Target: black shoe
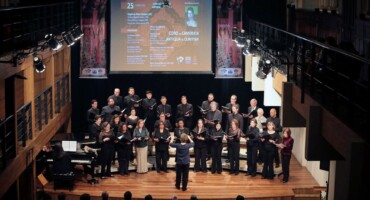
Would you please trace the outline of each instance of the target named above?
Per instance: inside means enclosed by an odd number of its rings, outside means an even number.
[[[230,175],[234,174],[234,172],[230,171],[229,173]]]
[[[166,173],[169,173],[169,171],[167,170],[162,170]]]
[[[238,175],[239,173],[240,172],[236,172],[235,175]]]
[[[289,180],[284,180],[283,178],[282,183],[287,183],[288,181]]]
[[[186,188],[182,188],[182,191],[186,191],[188,189]]]
[[[252,174],[254,175],[251,175],[251,177],[256,177],[256,174]]]
[[[250,174],[248,172],[244,175],[246,176],[250,176]]]
[[[261,179],[266,179],[266,177],[262,176]]]
[[[217,172],[217,174],[222,174],[222,172]]]
[[[211,171],[211,174],[215,174],[215,171]]]
[[[180,186],[176,186],[175,184],[176,189],[180,190]]]

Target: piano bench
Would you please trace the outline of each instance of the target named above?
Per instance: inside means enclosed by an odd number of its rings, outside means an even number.
[[[58,187],[68,187],[70,191],[73,190],[74,183],[75,177],[75,176],[74,172],[67,172],[69,173],[59,174],[53,174],[54,188],[55,191]]]

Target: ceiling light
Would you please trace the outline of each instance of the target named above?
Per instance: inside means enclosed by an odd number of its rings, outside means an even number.
[[[33,58],[33,64],[37,73],[42,73],[44,72],[46,68],[42,61],[42,59],[35,54]]]
[[[232,32],[232,40],[236,42],[236,40],[239,34],[239,31],[237,27],[233,27]]]
[[[236,39],[236,43],[238,47],[243,48],[245,46],[246,40],[247,39],[246,36],[245,30],[241,30],[241,31],[237,38]]]
[[[57,51],[55,50],[59,50],[62,46],[62,42],[61,44],[60,40],[57,39],[55,35],[51,34],[47,34],[45,37],[45,40],[46,38],[48,44],[51,49]]]
[[[62,37],[63,39],[66,43],[68,47],[69,47],[75,44],[74,38],[73,37],[71,33],[67,32],[62,32]]]
[[[71,33],[75,41],[79,40],[84,34],[81,30],[79,26],[77,25],[73,26],[71,29]]]

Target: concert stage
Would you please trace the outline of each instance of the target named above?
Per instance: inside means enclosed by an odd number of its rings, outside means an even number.
[[[44,190],[53,196],[53,199],[56,199],[56,195],[60,192],[64,192],[68,195],[68,199],[77,200],[81,194],[88,193],[94,197],[93,199],[101,199],[100,195],[103,191],[107,191],[112,199],[122,199],[124,192],[130,190],[133,195],[133,199],[143,199],[147,194],[151,194],[154,199],[171,199],[174,195],[181,199],[189,199],[192,194],[196,195],[200,199],[234,199],[238,194],[242,195],[248,199],[293,199],[294,194],[293,189],[300,188],[312,188],[318,185],[306,168],[301,166],[294,157],[292,157],[290,174],[292,174],[288,183],[281,183],[282,176],[276,177],[272,180],[261,179],[260,174],[255,177],[246,176],[243,172],[238,175],[229,175],[228,170],[224,170],[221,174],[202,173],[202,172],[195,173],[191,170],[189,176],[189,181],[188,190],[184,192],[175,188],[175,171],[171,169],[168,174],[163,172],[159,174],[153,169],[146,174],[138,174],[132,171],[129,176],[121,176],[116,173],[114,177],[102,180],[97,184],[91,186],[84,177],[77,177],[74,188],[71,192],[66,189],[60,189],[54,190],[52,181],[45,186]],[[246,160],[240,160],[241,165],[245,165]]]

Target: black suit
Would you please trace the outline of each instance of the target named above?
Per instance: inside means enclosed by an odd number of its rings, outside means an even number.
[[[168,152],[169,146],[169,140],[166,139],[170,136],[170,135],[168,130],[164,129],[162,133],[161,133],[159,129],[156,129],[155,131],[154,138],[159,140],[160,141],[156,142],[155,148],[156,146],[156,169],[158,173],[162,168],[165,171],[167,171],[167,162],[169,154],[169,150]]]
[[[120,106],[118,107],[123,108],[123,100],[122,96],[118,96],[112,95],[108,97],[111,98],[114,100],[115,105]]]
[[[159,106],[158,104],[157,111],[157,118],[159,118],[160,114],[163,113],[166,115],[167,114],[168,114],[172,115],[171,106],[172,105],[166,104],[167,105],[160,104]],[[166,118],[167,119],[168,119],[167,115]]]
[[[134,107],[135,102],[133,101],[137,101],[140,100],[139,96],[137,95],[132,95],[134,96],[128,95],[124,97],[123,104],[126,109],[125,112],[126,115],[130,115],[132,107]],[[140,116],[139,113],[140,113],[138,109],[140,108],[138,107],[134,109],[138,110],[137,111],[137,115]]]
[[[114,106],[110,106],[108,105],[103,107],[101,115],[102,115],[103,121],[108,122],[110,122],[114,114],[118,114],[122,113],[120,111],[120,107],[115,105]]]
[[[144,111],[144,119],[146,119],[145,124],[145,128],[146,126],[148,130],[151,134],[152,133],[154,129],[153,130],[156,114],[155,116],[156,105],[155,107],[156,101],[154,98],[150,99],[145,98],[142,102],[142,106]]]
[[[88,132],[91,132],[91,128],[92,126],[95,122],[95,116],[98,115],[99,115],[99,109],[95,109],[91,108],[87,111],[87,120],[88,128]]]
[[[177,120],[181,118],[184,119],[185,128],[186,127],[190,129],[192,128],[192,124],[193,108],[192,104],[186,103],[188,104],[178,104],[177,107],[177,113],[176,118]],[[185,116],[185,114],[189,114],[189,116]]]

